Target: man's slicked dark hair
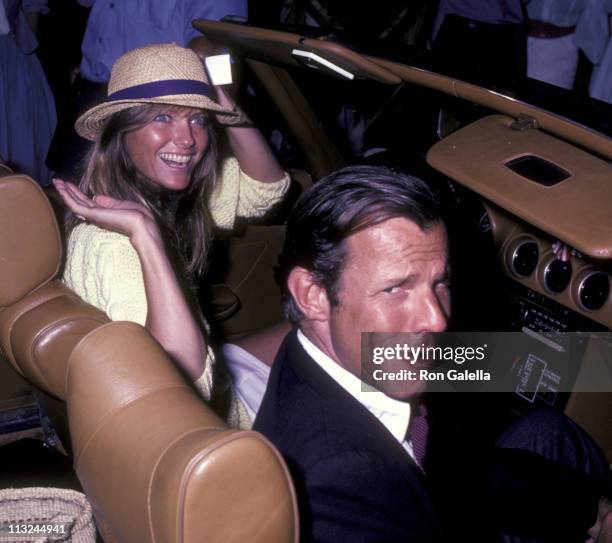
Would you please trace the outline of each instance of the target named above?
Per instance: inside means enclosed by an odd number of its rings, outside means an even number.
[[[310,271],[315,282],[325,288],[332,307],[338,305],[338,284],[346,258],[345,240],[354,233],[393,218],[403,217],[418,225],[423,232],[432,225],[442,221],[438,200],[429,186],[420,179],[382,167],[368,166],[350,166],[326,176],[301,195],[291,213],[288,221],[285,241],[277,272],[277,279],[283,291],[283,304],[285,316],[295,324],[304,317],[287,288],[287,280],[292,269],[296,267],[302,267]]]

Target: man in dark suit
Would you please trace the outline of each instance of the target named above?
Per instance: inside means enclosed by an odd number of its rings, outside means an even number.
[[[463,540],[458,526],[444,532],[431,500],[417,429],[419,405],[413,401],[424,389],[422,381],[390,381],[374,383],[361,366],[361,331],[410,333],[414,345],[428,342],[432,334],[445,330],[450,310],[446,233],[434,195],[424,182],[381,168],[351,167],[324,178],[300,198],[290,217],[285,245],[280,261],[279,278],[286,287],[285,313],[299,328],[288,335],[277,356],[254,428],[268,436],[283,454],[292,473],[298,493],[303,541],[332,542],[425,542]],[[506,449],[477,459],[479,474],[466,465],[458,466],[468,471],[463,497],[480,496],[475,504],[482,518],[471,523],[471,541],[477,541],[489,519],[500,519],[499,529],[507,532],[506,518],[513,518],[513,497],[519,496],[524,517],[516,524],[529,535],[543,535],[537,520],[547,514],[559,519],[548,530],[558,541],[583,540],[599,512],[602,520],[610,507],[595,482],[559,465],[547,470],[541,458],[533,459],[528,452]],[[514,480],[527,478],[536,482],[527,495],[519,483],[515,494],[504,492],[500,499],[488,500],[491,480],[494,487],[511,487]],[[508,513],[504,516],[492,513],[496,505]],[[565,492],[576,498],[570,501],[559,498]],[[538,511],[529,514],[530,505]]]
[[[296,336],[293,332],[283,346],[278,358],[278,374],[273,370],[266,398],[277,397],[279,401],[264,400],[254,427],[269,437],[283,453],[293,474],[299,498],[303,540],[338,542],[345,541],[443,541],[428,493],[423,473],[396,439],[367,408],[355,401],[353,397],[325,373],[305,352]]]

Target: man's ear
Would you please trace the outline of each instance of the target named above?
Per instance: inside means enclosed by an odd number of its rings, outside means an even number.
[[[325,288],[321,285],[317,284],[313,279],[312,273],[307,269],[300,267],[296,267],[291,270],[287,282],[288,288],[294,300],[307,319],[314,321],[324,321],[328,320],[331,306]]]

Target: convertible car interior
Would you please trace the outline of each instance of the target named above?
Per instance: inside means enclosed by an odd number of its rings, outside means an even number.
[[[39,186],[26,176],[9,175],[0,179],[0,226],[5,235],[0,243],[0,344],[4,358],[58,409],[48,411],[58,432],[70,434],[61,441],[68,446],[76,475],[93,508],[98,530],[105,541],[295,541],[298,523],[294,490],[285,465],[277,450],[258,433],[230,429],[199,399],[158,344],[142,326],[125,322],[110,322],[105,314],[83,302],[56,278],[61,264],[62,244],[54,212]]]
[[[536,344],[550,346],[551,358],[543,362],[533,395],[508,393],[499,398],[499,424],[539,405],[550,405],[576,420],[596,441],[612,464],[612,358],[588,352],[592,333],[612,347],[612,162],[612,106],[594,101],[583,102],[531,81],[513,87],[478,84],[436,71],[434,62],[408,52],[363,52],[323,33],[286,31],[231,23],[196,20],[193,25],[217,46],[229,50],[240,73],[241,103],[268,139],[294,181],[288,202],[259,224],[242,224],[236,233],[219,235],[207,287],[201,295],[218,342],[235,339],[282,321],[280,298],[273,271],[283,241],[284,221],[293,199],[319,178],[349,163],[382,164],[421,176],[437,186],[448,210],[448,224],[456,263],[453,326],[469,330],[523,333]],[[299,519],[293,486],[284,462],[274,447],[257,432],[229,429],[185,384],[166,354],[144,329],[131,323],[114,322],[79,299],[57,280],[62,264],[61,238],[55,214],[42,190],[28,178],[0,167],[0,393],[0,458],[3,486],[63,486],[84,491],[92,505],[98,531],[103,541],[297,541]],[[557,367],[558,331],[583,335],[586,353],[567,368]],[[45,454],[19,456],[24,438],[46,442]],[[206,47],[197,40],[190,45],[202,55]]]

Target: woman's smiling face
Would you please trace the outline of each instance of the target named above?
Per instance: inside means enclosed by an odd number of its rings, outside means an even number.
[[[137,170],[155,186],[178,191],[188,187],[194,167],[200,162],[208,148],[210,140],[207,115],[200,110],[187,107],[161,106],[154,113],[152,119],[143,126],[126,134],[124,139],[128,154]]]

